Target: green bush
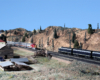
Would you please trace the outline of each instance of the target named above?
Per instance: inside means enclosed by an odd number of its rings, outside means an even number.
[[[93,33],[92,29],[92,25],[90,24],[88,24],[88,33],[91,34]]]
[[[75,48],[80,48],[79,44],[77,40],[75,40],[74,47]]]
[[[28,37],[28,34],[26,33],[25,32],[25,37],[29,38]]]
[[[25,36],[23,36],[22,41],[23,42],[25,42]]]
[[[73,31],[72,41],[74,44],[76,37],[76,35]]]
[[[34,33],[35,35],[36,31],[34,28]]]
[[[52,37],[57,38],[58,38],[56,28],[54,31],[54,36]]]

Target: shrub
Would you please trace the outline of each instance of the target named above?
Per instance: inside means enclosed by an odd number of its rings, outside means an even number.
[[[74,44],[76,37],[76,35],[73,31],[72,41]]]
[[[34,33],[35,35],[36,31],[34,28]]]
[[[92,29],[92,25],[90,24],[88,24],[88,33],[91,34],[93,33]]]
[[[28,34],[26,33],[25,32],[25,37],[29,38],[28,37]]]
[[[57,38],[58,38],[57,33],[55,28],[54,32],[54,36],[52,37]]]
[[[79,44],[77,40],[75,40],[74,47],[75,48],[79,48]]]
[[[22,41],[23,42],[25,42],[25,36],[23,36]]]

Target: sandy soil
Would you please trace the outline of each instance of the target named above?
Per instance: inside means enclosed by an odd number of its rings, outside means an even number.
[[[29,51],[29,50],[16,47],[12,47],[12,49],[18,50],[22,50],[22,51],[34,53],[33,51]]]
[[[34,58],[36,59],[40,62],[36,64],[32,64],[28,66],[30,66],[34,69],[30,71],[20,71],[14,72],[16,71],[10,72],[2,72],[0,69],[0,80],[100,80],[100,66],[94,65],[95,64],[90,64],[88,63],[75,60],[73,61],[72,62],[63,60],[53,57],[52,58],[51,60],[46,59],[48,58],[42,57],[36,57],[38,58]],[[22,50],[26,52],[28,50],[21,49]],[[18,48],[16,49],[20,51],[20,48],[19,50]],[[28,53],[29,55],[29,50]]]
[[[66,63],[66,64],[70,64],[72,62],[64,60],[54,57],[51,58],[57,60],[58,60],[58,61]],[[11,47],[14,49],[21,50],[27,52],[27,53],[30,52],[34,53],[35,52],[24,49],[16,47]]]
[[[64,60],[54,57],[51,58],[59,61],[59,62],[63,62],[67,64],[70,64],[71,62],[72,61],[68,61]]]

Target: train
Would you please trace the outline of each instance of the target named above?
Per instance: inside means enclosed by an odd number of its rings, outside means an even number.
[[[36,49],[37,47],[38,46],[34,43],[29,43],[21,42],[17,42],[7,41],[7,45],[12,45],[13,46],[26,48]]]
[[[79,49],[66,47],[61,47],[57,49],[59,50],[58,51],[61,55],[63,53],[71,55],[74,55],[77,56],[75,55],[80,56],[87,57],[93,59],[100,59],[100,51],[92,51],[83,49]],[[13,46],[26,48],[37,49],[37,45],[33,43],[17,42],[7,41],[7,44],[9,44]]]
[[[80,56],[87,57],[93,59],[100,59],[100,51],[93,51],[82,49],[71,48],[65,47],[60,47],[59,49],[58,47],[58,52],[62,54],[62,53],[71,55]]]

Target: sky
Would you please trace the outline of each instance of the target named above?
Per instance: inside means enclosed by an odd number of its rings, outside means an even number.
[[[60,26],[64,27],[64,23],[65,25],[65,27],[72,28],[88,29],[88,24],[91,24],[93,29],[97,29],[97,23],[100,23],[100,0],[0,0],[0,30],[6,30],[18,28],[22,28],[26,29],[30,31],[33,31],[35,29],[40,29],[40,25],[42,29],[48,28],[46,27],[51,26]]]

